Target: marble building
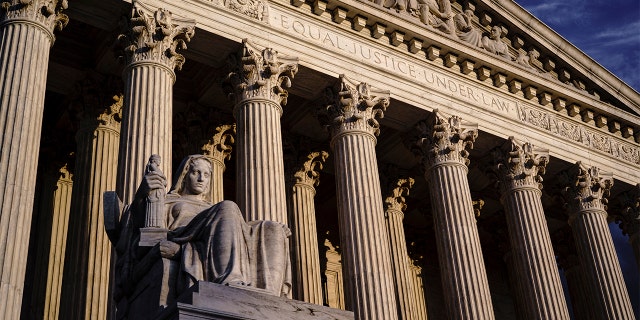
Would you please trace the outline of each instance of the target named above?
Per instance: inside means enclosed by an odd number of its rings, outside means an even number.
[[[118,260],[101,195],[114,189],[125,204],[132,201],[152,153],[162,156],[158,166],[171,182],[171,174],[187,154],[202,154],[213,163],[208,198],[214,203],[226,199],[236,201],[246,220],[273,220],[289,226],[293,299],[353,311],[354,319],[636,319],[639,299],[638,283],[625,282],[620,260],[635,260],[636,275],[640,264],[640,95],[511,0],[396,0],[367,2],[351,0],[125,0],[2,0],[0,63],[0,319],[115,319],[119,300],[115,272]],[[629,257],[613,245],[612,233],[628,235]]]

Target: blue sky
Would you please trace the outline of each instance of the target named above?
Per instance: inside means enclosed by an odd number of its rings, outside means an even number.
[[[515,0],[519,4],[554,30],[637,91],[640,91],[640,0],[551,0],[547,1],[535,0]]]
[[[640,92],[640,0],[517,0],[516,2],[615,75],[636,90]],[[639,272],[627,237],[623,236],[618,226],[611,223],[610,228],[630,295],[636,313],[640,313],[640,285]]]

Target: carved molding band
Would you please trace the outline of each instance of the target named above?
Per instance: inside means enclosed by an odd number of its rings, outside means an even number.
[[[228,63],[230,71],[223,84],[223,88],[230,99],[238,105],[242,102],[249,99],[260,98],[269,100],[283,106],[287,103],[288,92],[285,90],[291,87],[291,82],[298,70],[298,58],[281,55],[275,50],[271,48],[260,49],[244,38],[242,50],[237,54],[230,55],[228,59]]]
[[[493,169],[497,176],[500,186],[501,192],[503,193],[519,188],[527,187],[531,188],[542,189],[542,182],[546,167],[549,161],[549,150],[538,148],[527,142],[521,143],[513,137],[509,137],[502,147],[498,147],[491,152],[494,159],[495,165]]]
[[[195,20],[176,17],[169,11],[162,8],[152,9],[139,1],[134,1],[131,16],[125,33],[118,36],[118,42],[123,51],[122,56],[128,65],[138,62],[146,62],[159,63],[167,67],[172,71],[176,68],[180,70],[185,61],[184,55],[177,53],[178,49],[187,49],[186,43],[190,41],[195,32]]]
[[[434,166],[446,163],[455,163],[468,166],[469,162],[467,148],[472,149],[473,145],[478,133],[477,128],[477,124],[464,123],[461,118],[457,116],[451,116],[447,118],[435,108],[430,117],[427,119],[418,123],[415,128],[415,135],[408,140],[411,145],[410,149],[421,161],[426,171],[430,168]]]
[[[389,105],[389,91],[376,89],[365,83],[357,83],[348,78],[344,75],[340,75],[339,83],[334,87],[325,89],[325,106],[318,111],[318,115],[319,119],[329,130],[333,139],[344,133],[354,133],[359,132],[371,135],[374,140],[380,131],[380,125],[376,118],[383,118],[386,110]]]
[[[613,184],[613,175],[610,173],[602,172],[598,167],[589,167],[577,161],[571,168],[564,172],[565,176],[568,178],[569,184],[562,191],[567,206],[570,210],[571,215],[569,221],[571,223],[575,215],[581,212],[600,211],[606,212],[610,190]]]
[[[62,30],[67,24],[69,20],[68,16],[61,12],[69,7],[67,0],[12,0],[10,1],[2,1],[1,5],[3,14],[2,24],[6,24],[10,20],[26,20],[35,22],[43,26],[50,34],[53,42],[53,30]]]
[[[307,160],[302,163],[299,170],[294,173],[293,177],[295,184],[303,184],[309,186],[318,186],[320,173],[319,172],[323,167],[323,163],[325,162],[329,155],[326,151],[320,151],[318,152],[312,152],[307,156]]]

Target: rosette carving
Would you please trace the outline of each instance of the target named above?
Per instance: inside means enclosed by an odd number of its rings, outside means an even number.
[[[464,123],[461,118],[456,116],[445,117],[435,108],[432,115],[427,119],[418,123],[415,128],[415,134],[408,141],[412,151],[421,161],[426,169],[436,165],[453,162],[467,166],[470,162],[468,158],[469,153],[466,149],[472,149],[474,141],[477,137],[477,124]]]
[[[538,148],[527,142],[521,143],[513,137],[510,137],[502,146],[497,148],[492,151],[492,155],[495,163],[493,169],[498,179],[502,193],[518,188],[525,187],[530,187],[542,189],[543,178],[549,159],[549,151],[546,149]]]
[[[621,197],[623,207],[621,213],[616,217],[616,221],[620,226],[624,234],[631,236],[640,232],[640,184],[637,184],[633,189],[622,194]]]
[[[376,118],[383,118],[386,110],[389,105],[389,90],[377,90],[366,83],[357,83],[349,79],[344,75],[340,75],[340,79],[337,86],[325,89],[325,106],[319,110],[318,115],[320,120],[330,131],[332,136],[335,137],[341,133],[358,131],[377,136],[380,131],[380,125]]]
[[[148,7],[139,1],[133,1],[132,14],[127,26],[126,32],[118,36],[118,43],[122,50],[121,57],[125,60],[127,65],[137,62],[149,61],[163,64],[172,70],[176,68],[180,70],[185,61],[184,56],[176,51],[187,48],[187,44],[195,34],[195,20],[189,20],[176,17],[168,10],[161,8],[155,10]]]
[[[237,54],[230,55],[228,59],[228,63],[230,71],[223,83],[223,87],[229,98],[239,104],[246,99],[259,98],[268,99],[274,101],[280,105],[286,105],[288,96],[286,89],[290,88],[294,77],[298,70],[298,59],[281,55],[275,50],[271,48],[259,49],[246,39],[244,39],[242,50]]]
[[[227,125],[221,125],[215,128],[215,133],[213,136],[201,149],[204,155],[221,162],[225,160],[230,160],[232,150],[232,146],[235,142],[236,126],[235,124],[229,124]]]
[[[319,171],[323,169],[324,162],[325,162],[329,155],[326,151],[320,151],[318,152],[311,152],[307,157],[306,161],[303,162],[300,167],[300,170],[294,173],[293,177],[295,184],[302,184],[310,186],[318,186],[320,173]]]
[[[397,179],[394,187],[390,190],[389,195],[385,200],[385,206],[387,211],[392,210],[398,212],[403,212],[407,208],[405,196],[408,196],[411,189],[415,181],[414,179],[409,177],[410,178],[403,178]]]
[[[564,173],[569,180],[569,185],[565,187],[562,191],[565,201],[565,206],[569,208],[572,214],[578,213],[581,211],[591,211],[593,210],[606,211],[608,202],[607,198],[610,193],[610,189],[613,184],[613,177],[612,173],[608,173],[602,172],[599,168],[586,166],[580,162],[578,162]]]
[[[12,0],[10,1],[2,1],[0,5],[3,10],[3,16],[2,21],[5,21],[15,19],[25,19],[34,21],[42,25],[50,32],[63,29],[68,23],[69,19],[67,15],[62,13],[62,11],[68,8],[68,0]]]

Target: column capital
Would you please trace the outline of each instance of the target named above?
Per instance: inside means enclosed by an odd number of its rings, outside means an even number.
[[[274,102],[279,106],[283,106],[287,104],[288,92],[285,90],[291,87],[291,82],[298,70],[298,58],[290,57],[280,54],[275,49],[269,48],[260,49],[247,39],[243,39],[242,48],[238,53],[229,56],[228,61],[230,72],[223,83],[223,87],[229,98],[239,105],[245,100],[254,99],[266,99]]]
[[[389,91],[376,89],[364,82],[358,83],[348,78],[344,75],[340,75],[340,79],[336,86],[325,88],[325,105],[318,111],[320,120],[329,130],[333,139],[343,134],[356,133],[363,133],[371,136],[374,141],[380,130],[380,126],[376,118],[383,118],[386,110],[389,105]]]
[[[602,172],[599,168],[587,166],[580,162],[578,162],[563,173],[568,178],[569,184],[561,191],[565,199],[565,204],[570,210],[570,223],[573,219],[573,216],[582,211],[602,211],[606,212],[610,190],[613,184],[613,177],[612,173]]]
[[[495,164],[493,169],[498,179],[502,193],[522,188],[529,188],[542,189],[542,176],[545,172],[549,159],[549,151],[535,146],[528,142],[522,143],[513,137],[510,137],[503,145],[492,150],[492,154]]]
[[[24,20],[34,22],[44,27],[49,32],[53,42],[53,31],[63,29],[67,24],[69,20],[68,16],[61,12],[68,8],[68,0],[11,0],[9,1],[1,1],[0,6],[2,9],[2,25],[14,21]]]
[[[293,174],[293,180],[295,184],[301,184],[306,185],[310,187],[314,187],[319,185],[319,172],[323,167],[323,163],[325,162],[329,155],[326,151],[320,151],[318,152],[310,152],[307,157],[305,161],[301,164],[298,171]]]
[[[195,19],[185,19],[175,16],[169,11],[163,8],[154,9],[139,1],[133,0],[132,11],[125,33],[118,35],[118,41],[123,51],[121,54],[128,66],[138,63],[151,63],[163,65],[173,73],[174,68],[181,69],[185,61],[184,55],[176,52],[179,48],[183,50],[187,48],[186,43],[190,41],[195,32]]]
[[[201,149],[204,155],[222,163],[226,160],[230,160],[232,150],[232,146],[235,142],[236,126],[235,124],[224,124],[216,127],[213,137],[209,139],[207,143],[203,145]]]
[[[622,209],[620,214],[616,218],[616,222],[618,222],[624,234],[628,235],[631,237],[640,233],[640,184],[636,184],[630,191],[626,192],[621,195]]]
[[[397,178],[393,188],[388,192],[389,196],[386,197],[385,201],[385,207],[386,211],[393,211],[398,213],[403,214],[407,207],[406,202],[405,196],[409,195],[410,190],[413,185],[415,181],[414,179],[409,177],[410,178]]]
[[[430,117],[425,120],[418,123],[415,128],[416,135],[410,138],[411,148],[412,152],[422,161],[425,171],[434,166],[445,164],[460,164],[466,167],[470,162],[468,158],[469,153],[466,149],[472,149],[477,135],[477,124],[463,122],[462,118],[457,116],[451,116],[447,117],[435,108]]]

